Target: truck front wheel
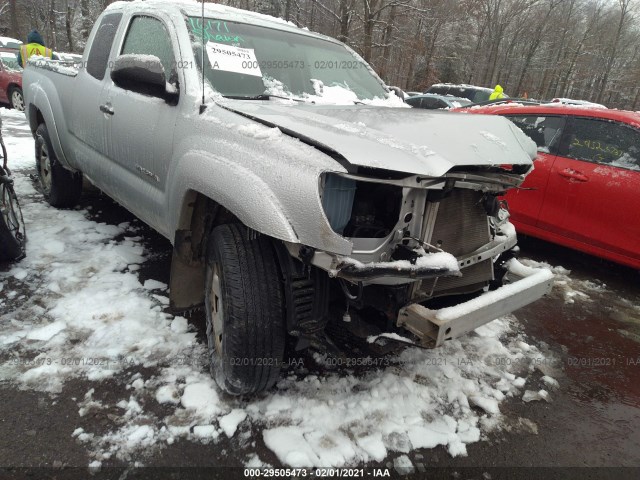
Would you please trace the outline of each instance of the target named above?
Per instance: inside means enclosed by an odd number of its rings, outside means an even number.
[[[233,395],[251,394],[269,389],[277,381],[284,353],[286,334],[284,315],[283,289],[274,246],[269,238],[261,235],[249,234],[245,228],[236,224],[217,226],[208,238],[205,296],[207,323],[207,336],[211,374],[222,389]]]
[[[46,124],[40,124],[36,131],[35,149],[36,151],[36,167],[39,181],[43,195],[50,205],[59,208],[68,208],[76,205],[82,192],[82,175],[66,169],[60,164],[52,147]]]

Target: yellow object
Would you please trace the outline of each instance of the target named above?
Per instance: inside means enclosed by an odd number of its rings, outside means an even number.
[[[28,59],[33,55],[37,55],[49,58],[52,58],[53,53],[51,49],[45,47],[37,43],[29,43],[20,47],[22,64],[23,69],[25,67]]]
[[[489,100],[494,100],[498,99],[505,98],[505,96],[503,92],[503,89],[499,84],[495,86],[494,90],[491,94],[489,98]]]

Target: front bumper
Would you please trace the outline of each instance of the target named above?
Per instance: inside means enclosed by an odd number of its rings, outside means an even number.
[[[526,267],[513,258],[504,266],[508,269],[505,280],[510,282],[495,290],[486,292],[478,297],[452,307],[443,308],[439,310],[431,310],[419,304],[411,304],[401,309],[398,316],[397,325],[406,329],[418,336],[422,345],[436,347],[442,345],[446,341],[463,335],[499,317],[510,313],[531,303],[540,298],[551,290],[554,276],[550,270]]]

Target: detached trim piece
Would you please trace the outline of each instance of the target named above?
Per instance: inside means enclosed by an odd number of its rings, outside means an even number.
[[[473,299],[455,306],[436,310],[429,309],[419,304],[412,304],[400,310],[397,321],[397,326],[405,328],[420,338],[422,346],[439,347],[447,340],[459,337],[501,316],[506,315],[537,300],[551,291],[554,276],[550,270],[526,267],[513,258],[505,266],[507,270],[507,278],[513,282],[492,291],[487,292]]]

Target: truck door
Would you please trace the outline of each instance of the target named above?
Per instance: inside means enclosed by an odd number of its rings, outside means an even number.
[[[168,168],[172,157],[174,132],[178,109],[177,105],[171,105],[163,99],[125,89],[110,82],[102,108],[110,114],[110,139],[108,147],[108,155],[114,168],[113,179],[127,187],[114,189],[114,196],[134,213],[158,230],[165,233],[165,194]],[[178,88],[176,53],[178,43],[170,32],[175,32],[161,18],[146,14],[132,16],[118,54],[152,55],[158,57],[163,65],[168,82]]]
[[[85,67],[80,70],[74,84],[80,86],[71,93],[70,104],[71,110],[66,109],[65,116],[68,120],[71,148],[83,173],[101,188],[105,188],[103,181],[108,164],[106,160],[107,145],[106,136],[108,125],[108,117],[99,110],[104,99],[106,84],[105,80],[108,61],[114,40],[122,17],[122,13],[110,13],[103,16],[98,26],[94,30],[89,41],[90,49],[84,59]]]

